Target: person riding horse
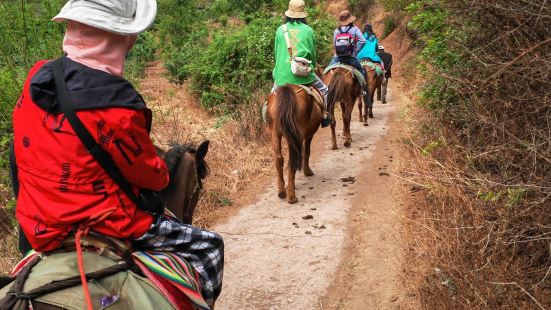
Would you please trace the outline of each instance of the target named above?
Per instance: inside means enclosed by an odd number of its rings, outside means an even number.
[[[317,63],[316,54],[315,34],[313,29],[307,25],[305,7],[305,2],[302,0],[291,0],[289,3],[289,8],[285,13],[285,23],[277,29],[275,37],[275,66],[273,71],[274,85],[272,89],[272,93],[280,87],[289,84],[313,86],[323,94],[324,98],[321,126],[324,127],[330,126],[332,120],[327,111],[326,99],[328,88],[314,72]],[[299,73],[292,67],[302,65],[304,69]]]
[[[367,23],[364,27],[364,36],[366,40],[366,43],[358,54],[357,58],[361,61],[363,60],[367,60],[372,62],[377,63],[382,65],[382,61],[380,57],[379,57],[377,53],[378,47],[378,40],[374,32],[371,24]]]
[[[77,115],[101,149],[110,155],[135,194],[141,197],[155,197],[146,194],[164,189],[169,182],[169,175],[164,160],[158,156],[150,137],[152,113],[147,107],[142,97],[123,76],[125,59],[135,43],[138,35],[153,24],[157,9],[157,0],[70,0],[53,20],[58,22],[67,21],[67,27],[63,43],[65,56],[55,61],[38,61],[30,71],[21,96],[13,112],[14,139],[13,158],[14,183],[17,197],[16,215],[22,230],[32,249],[38,252],[52,251],[60,246],[64,239],[79,231],[91,231],[112,237],[131,241],[134,250],[169,251],[188,261],[200,276],[203,299],[212,305],[221,292],[224,254],[222,237],[215,233],[188,225],[163,214],[162,209],[155,214],[142,209],[117,183],[82,143],[76,130],[67,118],[58,89],[60,84],[66,84],[68,101],[73,105]],[[56,83],[60,76],[64,83]]]
[[[340,12],[339,17],[339,26],[336,30],[335,28],[333,41],[335,49],[335,54],[328,67],[338,63],[346,64],[352,66],[356,69],[366,78],[367,78],[365,69],[361,64],[357,57],[359,52],[361,51],[366,43],[366,39],[359,28],[353,24],[357,20],[348,9]],[[367,84],[364,85],[363,93],[367,95]],[[340,46],[338,41],[345,41]]]

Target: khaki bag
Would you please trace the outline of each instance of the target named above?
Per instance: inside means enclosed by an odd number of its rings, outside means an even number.
[[[126,270],[96,281],[89,281],[89,287],[94,309],[104,309],[121,310],[140,309],[171,310],[175,309],[163,296],[158,289],[146,279],[130,271]],[[28,292],[56,280],[60,280],[79,275],[76,252],[63,252],[46,256],[33,268],[24,286],[24,292]],[[86,309],[86,303],[82,287],[79,285],[36,298],[37,301],[66,309],[77,310]],[[93,252],[83,252],[85,271],[89,273],[110,267],[119,263]],[[0,290],[0,299],[4,298],[12,285],[11,284]]]

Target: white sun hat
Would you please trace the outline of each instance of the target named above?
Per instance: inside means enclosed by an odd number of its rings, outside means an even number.
[[[156,15],[157,9],[157,4],[156,0],[69,0],[61,10],[59,14],[52,19],[53,21],[60,22],[68,20],[74,21],[107,31],[123,35],[134,35],[142,32],[152,25]]]
[[[384,47],[381,45],[379,45],[378,48],[378,50],[384,50]]]

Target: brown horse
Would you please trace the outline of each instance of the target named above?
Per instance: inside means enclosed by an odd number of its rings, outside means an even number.
[[[271,132],[271,138],[272,146],[277,173],[277,183],[278,195],[281,199],[287,197],[287,201],[292,204],[298,202],[295,192],[295,173],[302,168],[305,176],[311,176],[314,174],[309,165],[311,143],[314,135],[319,129],[322,116],[321,108],[316,104],[314,98],[301,88],[295,85],[287,85],[277,89],[275,93],[271,94],[268,100],[267,122]],[[288,183],[286,188],[283,173],[284,158],[282,154],[281,143],[282,137],[285,137],[288,145],[289,155],[287,169]]]
[[[193,144],[177,145],[167,151],[157,148],[157,152],[166,161],[170,176],[170,181],[168,187],[159,193],[168,209],[179,219],[186,224],[191,224],[193,213],[198,201],[199,195],[202,188],[202,181],[206,176],[208,171],[208,167],[205,161],[205,157],[208,151],[209,141],[205,141],[196,148]],[[32,302],[33,309],[42,310],[64,310],[65,308],[33,300]],[[10,286],[13,280],[6,277],[0,277],[0,288]],[[78,280],[75,286],[81,286]],[[124,295],[119,298],[127,298]],[[0,296],[1,300],[5,296]],[[37,296],[33,299],[41,297]]]
[[[192,219],[195,208],[198,202],[200,190],[202,189],[202,181],[206,176],[208,171],[208,167],[205,161],[209,145],[209,140],[202,142],[196,149],[193,144],[177,145],[172,147],[169,151],[165,152],[157,147],[157,153],[166,161],[170,176],[170,181],[168,186],[160,193],[166,207],[180,220],[185,224],[192,224]]]
[[[350,147],[352,140],[351,135],[350,126],[354,105],[361,92],[361,86],[351,71],[343,68],[336,68],[327,72],[323,77],[323,81],[329,88],[327,99],[328,110],[333,118],[333,123],[331,124],[332,138],[332,149],[337,149],[336,135],[335,131],[336,123],[334,115],[335,105],[339,101],[342,110],[343,126],[343,132],[345,141],[344,146],[346,147]]]
[[[367,78],[366,82],[368,86],[368,91],[367,102],[364,100],[359,100],[358,104],[359,114],[359,121],[364,122],[364,126],[368,126],[368,116],[373,119],[373,112],[374,94],[376,90],[381,84],[383,79],[382,76],[377,76],[375,68],[368,65],[364,65],[364,68],[367,73]],[[363,101],[363,107],[361,106]]]

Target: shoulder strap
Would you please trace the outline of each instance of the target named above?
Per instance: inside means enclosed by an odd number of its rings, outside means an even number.
[[[284,24],[282,29],[284,33],[285,40],[288,51],[289,54],[291,58],[293,58],[292,51],[292,47],[288,30],[288,25],[286,24]]]
[[[144,210],[147,210],[147,206],[143,204],[141,200],[133,192],[132,187],[124,177],[115,163],[110,154],[106,151],[97,143],[78,117],[70,101],[66,87],[62,66],[62,57],[53,62],[53,73],[56,86],[57,99],[66,118],[71,125],[75,133],[95,160],[99,163],[105,171],[115,182],[120,188],[136,205]]]

